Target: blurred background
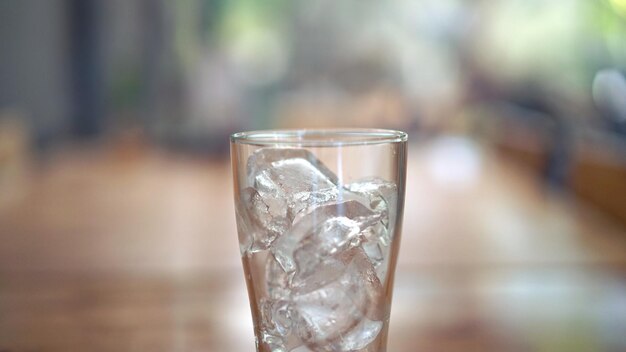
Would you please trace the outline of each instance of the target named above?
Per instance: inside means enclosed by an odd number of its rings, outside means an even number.
[[[392,1],[270,0],[0,0],[0,351],[254,351],[253,334],[235,232],[228,136],[235,131],[274,128],[369,127],[400,129],[410,134],[406,211],[389,340],[389,351],[625,351],[626,322],[626,0],[396,0]]]

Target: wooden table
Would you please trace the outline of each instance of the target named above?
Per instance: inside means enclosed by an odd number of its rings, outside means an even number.
[[[34,167],[21,196],[0,207],[0,351],[254,351],[253,333],[236,240],[229,168],[227,160],[207,160],[170,154],[143,146],[112,147],[76,148],[61,151],[45,164]],[[404,229],[394,300],[388,350],[392,352],[436,351],[626,351],[626,234],[624,228],[565,195],[547,192],[530,174],[484,148],[457,137],[424,142],[411,148]]]

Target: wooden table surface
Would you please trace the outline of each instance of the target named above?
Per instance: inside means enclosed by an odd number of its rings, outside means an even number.
[[[253,334],[235,232],[229,164],[226,160],[208,160],[167,153],[142,146],[71,148],[56,153],[49,161],[34,167],[11,201],[0,203],[0,351],[254,351]],[[600,214],[565,195],[548,192],[524,170],[486,149],[464,140],[447,138],[423,143],[410,149],[404,229],[393,304],[388,350],[392,352],[505,351],[626,351],[626,230]]]

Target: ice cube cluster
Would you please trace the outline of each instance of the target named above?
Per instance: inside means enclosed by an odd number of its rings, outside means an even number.
[[[384,284],[387,278],[390,250],[396,220],[397,186],[393,183],[377,178],[369,178],[341,185],[336,175],[307,150],[292,148],[261,148],[247,160],[247,185],[239,193],[236,212],[242,257],[253,257],[266,253],[264,286],[266,291],[259,295],[260,322],[262,350],[303,352],[308,351],[369,351],[368,347],[380,334],[386,321]]]

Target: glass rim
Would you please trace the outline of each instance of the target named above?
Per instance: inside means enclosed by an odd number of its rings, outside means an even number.
[[[235,133],[230,136],[231,143],[257,146],[316,147],[331,147],[364,145],[385,144],[406,142],[409,139],[407,133],[397,130],[365,128],[329,128],[325,129],[293,129],[261,130],[247,131]]]

